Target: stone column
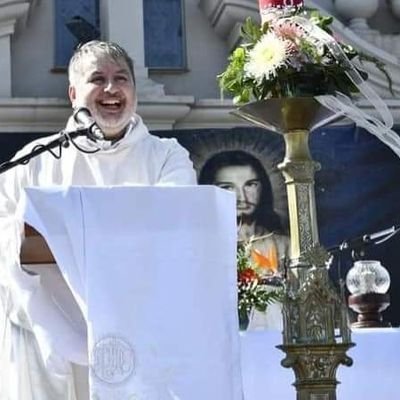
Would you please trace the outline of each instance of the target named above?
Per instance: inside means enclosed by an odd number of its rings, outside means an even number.
[[[11,37],[15,30],[15,27],[18,19],[24,15],[29,10],[30,2],[26,1],[27,2],[15,0],[13,1],[9,1],[4,4],[0,3],[0,78],[0,97],[7,98],[12,97],[11,82],[12,84],[11,69]]]

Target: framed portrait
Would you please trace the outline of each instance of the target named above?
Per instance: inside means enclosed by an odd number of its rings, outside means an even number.
[[[315,173],[315,189],[319,235],[321,244],[333,253],[330,274],[334,283],[339,285],[345,278],[354,261],[351,249],[344,251],[335,251],[345,241],[352,241],[364,235],[381,231],[394,226],[400,228],[400,159],[393,151],[369,133],[353,125],[344,125],[319,128],[310,135],[310,148],[313,159],[322,167]],[[175,137],[189,151],[199,179],[199,183],[215,184],[215,166],[212,160],[218,160],[225,165],[227,158],[231,157],[234,165],[239,152],[257,160],[264,170],[269,180],[272,192],[272,210],[279,217],[281,233],[289,236],[288,227],[287,196],[284,180],[278,166],[284,157],[284,141],[281,135],[259,128],[239,128],[230,129],[212,129],[163,131],[156,133],[162,136]],[[389,271],[391,278],[391,304],[383,316],[395,326],[400,325],[400,295],[395,289],[400,282],[400,233],[384,242],[356,249],[357,256],[366,259],[379,260]],[[269,215],[271,204],[264,201],[260,206],[268,210],[265,215]],[[226,176],[223,180],[232,183]]]

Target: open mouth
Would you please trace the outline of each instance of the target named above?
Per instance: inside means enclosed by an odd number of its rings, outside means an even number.
[[[113,99],[111,100],[103,100],[98,102],[99,105],[104,109],[110,111],[119,111],[123,106],[123,105],[121,100]]]

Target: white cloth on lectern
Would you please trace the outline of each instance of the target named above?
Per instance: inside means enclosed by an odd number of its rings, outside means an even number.
[[[62,149],[62,156],[59,160],[46,152],[32,159],[29,164],[16,167],[0,175],[0,332],[1,336],[0,349],[0,397],[9,400],[75,400],[75,395],[68,395],[72,373],[69,361],[82,362],[82,354],[72,352],[69,343],[82,335],[82,328],[76,315],[69,315],[59,298],[60,293],[53,291],[52,287],[47,287],[44,279],[25,273],[21,268],[19,261],[19,246],[23,228],[24,187],[40,187],[80,185],[178,185],[195,184],[196,176],[186,150],[178,144],[175,139],[160,139],[150,134],[139,116],[135,115],[127,133],[119,142],[101,145],[101,150],[94,153],[82,152],[72,145]],[[27,376],[33,368],[46,370],[47,378],[43,376],[33,383],[26,390],[30,397],[23,396],[16,390],[27,382],[23,377]],[[16,154],[15,159],[27,154],[35,147],[52,141],[57,135],[33,141]],[[13,357],[12,363],[18,364],[19,371],[16,377],[20,378],[12,388],[5,374],[11,362],[10,353]],[[80,148],[90,152],[96,150],[97,144],[92,142],[85,137],[80,137],[75,140]],[[41,336],[45,338],[41,343],[53,343],[47,347],[40,347],[40,351],[33,353],[26,352],[35,338]],[[53,326],[57,326],[70,340],[61,343]],[[6,389],[13,389],[13,394],[2,395]],[[74,130],[74,123],[69,120],[68,129]],[[56,391],[48,390],[54,383],[58,387]],[[28,335],[23,329],[34,331],[35,335]],[[62,375],[66,380],[64,384],[59,384]],[[67,289],[64,289],[61,297],[65,297]],[[64,281],[58,278],[60,288]],[[5,238],[11,238],[11,246]],[[42,305],[47,309],[43,314]],[[15,336],[16,340],[11,340],[10,336]],[[75,254],[71,257],[80,257]]]
[[[28,196],[27,221],[41,231],[46,238],[71,289],[83,307],[88,323],[90,370],[90,391],[93,398],[104,400],[137,398],[152,400],[242,400],[238,334],[236,286],[236,208],[234,194],[214,187],[135,187],[48,189],[27,189]],[[109,352],[102,358],[98,358],[104,344],[119,348],[125,346],[125,365],[114,365]],[[76,210],[73,214],[65,215],[68,209]]]

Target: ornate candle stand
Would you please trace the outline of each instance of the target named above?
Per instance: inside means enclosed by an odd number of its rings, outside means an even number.
[[[319,244],[314,188],[314,174],[320,165],[313,161],[310,154],[308,143],[309,132],[314,127],[328,122],[330,117],[329,111],[320,106],[313,97],[298,97],[263,100],[243,106],[233,113],[238,116],[264,128],[283,134],[286,146],[285,157],[283,161],[278,167],[284,175],[287,189],[289,210],[291,250],[283,304],[283,344],[278,347],[287,354],[282,362],[282,366],[293,368],[296,379],[297,400],[336,400],[336,371],[339,364],[350,366],[353,362],[345,353],[352,346],[345,302],[341,298],[329,280],[327,266],[328,254]]]

